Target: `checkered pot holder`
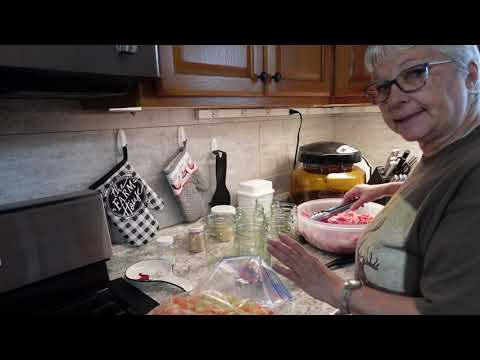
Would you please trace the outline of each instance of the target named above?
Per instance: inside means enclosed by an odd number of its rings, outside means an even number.
[[[106,212],[113,225],[117,227],[130,246],[142,246],[155,237],[160,229],[158,222],[151,213],[150,210],[155,210],[159,211],[164,209],[164,202],[148,185],[136,172],[127,161],[123,166],[101,185],[97,189],[102,195]]]

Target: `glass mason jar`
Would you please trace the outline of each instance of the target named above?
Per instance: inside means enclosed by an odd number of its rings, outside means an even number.
[[[268,263],[268,255],[266,251],[266,233],[264,224],[258,224],[251,223],[247,224],[237,224],[236,228],[235,243],[235,254],[238,256],[259,256],[263,259]]]
[[[292,238],[296,240],[298,239],[297,216],[297,208],[295,204],[277,201],[273,203],[271,208],[270,215],[268,221],[267,240],[278,239],[280,233],[284,233],[288,235]],[[272,261],[271,256],[269,264],[272,265]],[[277,260],[274,260],[273,263],[277,263]]]
[[[265,211],[261,205],[258,204],[254,207],[241,207],[237,208],[235,219],[236,223],[253,223],[264,224],[266,219],[265,218]]]
[[[206,219],[207,225],[205,247],[208,267],[213,266],[218,262],[225,257],[235,256],[234,248],[235,228],[235,217],[227,215],[225,216],[221,215],[209,214]]]
[[[282,232],[287,234],[291,237],[296,240],[298,237],[298,218],[297,207],[294,203],[281,202],[277,201],[272,204],[270,213],[269,222],[269,238],[274,238],[278,237],[278,234]]]
[[[254,208],[238,208],[235,223],[236,221],[235,244],[235,252],[237,256],[259,256],[268,264],[270,264],[270,256],[266,249],[267,229],[267,222],[264,213],[263,207],[257,206]]]

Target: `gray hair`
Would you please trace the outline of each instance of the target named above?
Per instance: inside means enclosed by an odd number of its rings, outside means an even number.
[[[465,71],[468,69],[468,65],[472,62],[475,63],[480,72],[480,52],[477,45],[369,45],[365,54],[365,64],[369,72],[372,73],[378,64],[387,58],[392,56],[397,52],[417,46],[422,46],[430,48],[443,54],[456,63],[459,68]],[[468,92],[473,95],[472,102],[478,110],[480,108],[479,96],[480,90],[480,81],[477,81],[473,89]]]
[[[445,55],[463,68],[467,68],[469,63],[473,61],[480,69],[480,53],[477,45],[369,45],[365,54],[365,63],[369,72],[373,72],[374,69],[380,62],[393,55],[397,52],[418,46],[428,47]]]

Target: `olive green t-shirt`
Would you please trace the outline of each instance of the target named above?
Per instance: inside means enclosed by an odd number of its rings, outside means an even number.
[[[469,135],[450,145],[432,157],[422,159],[410,176],[388,203],[384,209],[368,227],[357,245],[356,260],[356,277],[370,287],[393,293],[414,297],[418,311],[423,314],[480,314],[480,127],[476,127]]]

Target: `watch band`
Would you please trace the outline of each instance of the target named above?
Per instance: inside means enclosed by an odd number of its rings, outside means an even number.
[[[346,314],[350,314],[350,298],[353,291],[358,289],[362,287],[363,285],[360,281],[356,280],[349,280],[344,283],[344,285],[342,293],[341,304],[340,302],[342,313]]]

